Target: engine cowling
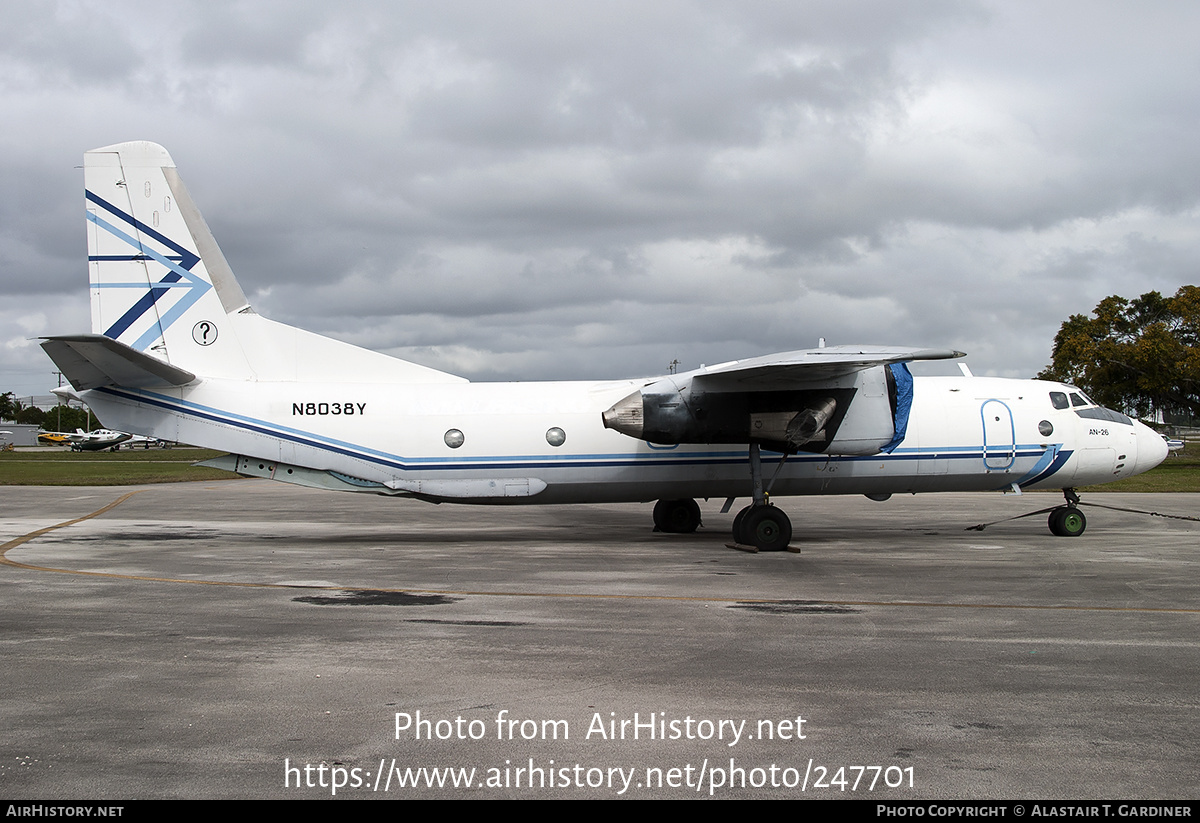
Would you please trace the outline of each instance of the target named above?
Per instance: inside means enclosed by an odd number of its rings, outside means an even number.
[[[731,390],[706,384],[702,375],[682,375],[660,379],[625,397],[602,414],[605,427],[655,444],[746,444],[754,442],[774,451],[793,453],[800,451],[836,454],[876,454],[889,443],[895,434],[894,399],[889,390],[886,367],[874,367],[816,386],[782,390]]]

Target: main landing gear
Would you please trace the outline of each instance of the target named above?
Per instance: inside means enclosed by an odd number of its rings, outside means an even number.
[[[1066,505],[1052,509],[1049,515],[1048,521],[1049,529],[1054,535],[1062,537],[1076,537],[1082,535],[1086,527],[1086,519],[1083,513],[1078,507],[1080,500],[1074,489],[1064,489],[1063,493],[1066,500]]]
[[[659,500],[656,504],[653,511],[653,519],[656,531],[667,533],[693,533],[701,524],[701,514],[699,506],[693,498],[673,500]]]
[[[751,443],[749,449],[753,502],[736,515],[733,526],[734,543],[756,547],[760,551],[781,551],[787,548],[792,536],[792,526],[787,515],[767,501],[767,494],[763,489],[760,448],[757,443]],[[786,458],[786,454],[776,470],[776,477]]]
[[[754,547],[759,551],[781,551],[787,549],[792,537],[792,526],[788,517],[784,512],[769,503],[763,487],[760,450],[757,443],[751,443],[750,448],[750,463],[754,502],[740,511],[735,518],[733,526],[733,536],[735,543]],[[653,511],[653,518],[656,531],[667,533],[693,533],[701,524],[701,514],[699,506],[692,498],[671,500],[663,499],[657,502]]]
[[[750,505],[741,510],[735,518],[733,529],[733,535],[735,543],[752,546],[763,552],[785,550],[789,545],[792,535],[792,526],[788,517],[783,511],[766,502],[759,505]]]

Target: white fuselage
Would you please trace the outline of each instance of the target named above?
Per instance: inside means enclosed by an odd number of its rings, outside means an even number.
[[[547,503],[645,501],[666,497],[747,497],[751,493],[747,449],[741,445],[654,445],[605,428],[600,414],[647,381],[411,384],[256,382],[210,379],[177,389],[151,390],[110,387],[86,392],[84,398],[109,427],[217,449],[265,461],[262,475],[287,480],[275,465],[331,472],[363,483],[362,491],[382,490],[429,499],[479,503]],[[906,438],[889,454],[850,456],[802,453],[788,457],[770,489],[772,495],[903,493],[1075,487],[1110,481],[1156,466],[1167,453],[1163,439],[1146,426],[1090,404],[1055,409],[1049,393],[1067,394],[1077,389],[1043,381],[959,377],[917,378]],[[767,481],[774,475],[780,456],[767,452],[763,459]],[[447,433],[461,432],[461,445],[452,449]],[[566,435],[560,446],[551,444],[553,428]],[[478,493],[489,485],[509,488],[511,492]]]

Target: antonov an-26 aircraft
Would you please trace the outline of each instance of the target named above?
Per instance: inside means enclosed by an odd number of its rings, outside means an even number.
[[[733,523],[734,542],[767,551],[787,548],[793,532],[788,516],[771,499],[790,495],[861,494],[877,501],[901,493],[1062,488],[1067,502],[1050,513],[1049,526],[1056,535],[1077,536],[1086,528],[1074,489],[1142,473],[1164,460],[1168,447],[1156,432],[1122,414],[1099,407],[1073,386],[1041,381],[963,377],[913,378],[907,362],[961,357],[954,351],[868,346],[831,346],[728,362],[668,376],[602,382],[478,383],[271,321],[255,314],[165,150],[152,142],[130,142],[86,152],[84,163],[92,333],[47,338],[42,344],[81,398],[111,428],[228,451],[209,465],[306,486],[459,503],[494,504],[656,501],[653,520],[661,532],[691,532],[701,523],[697,498],[750,499]]]

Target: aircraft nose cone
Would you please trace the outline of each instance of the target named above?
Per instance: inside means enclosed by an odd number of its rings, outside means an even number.
[[[1141,423],[1135,422],[1137,433],[1137,455],[1134,474],[1138,474],[1149,470],[1160,464],[1168,454],[1168,447],[1166,441],[1156,431]]]

